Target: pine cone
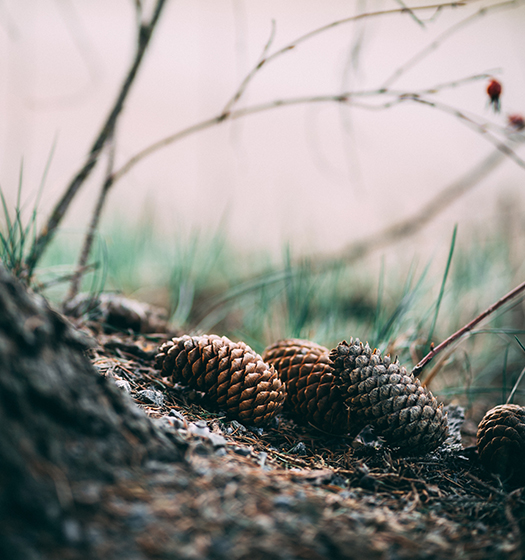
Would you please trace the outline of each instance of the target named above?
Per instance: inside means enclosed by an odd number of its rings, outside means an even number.
[[[525,486],[525,407],[511,404],[497,406],[488,411],[478,426],[477,435],[477,447],[480,460],[487,470],[499,475],[506,481],[515,486]]]
[[[285,408],[297,420],[302,423],[308,423],[324,431],[336,434],[342,434],[348,432],[346,407],[334,382],[333,370],[329,357],[329,350],[313,342],[297,339],[283,339],[265,349],[262,355],[264,361],[275,368],[281,379],[286,385],[286,393]]]
[[[174,338],[161,346],[155,360],[156,368],[160,370],[164,376],[171,376],[174,382],[181,383],[204,393],[211,404],[226,412],[228,416],[249,424],[261,425],[269,422],[281,409],[285,395],[285,388],[274,369],[263,362],[261,357],[243,342],[234,343],[227,338],[214,335],[191,337],[186,335],[179,338]]]
[[[436,448],[446,439],[448,432],[447,418],[443,411],[443,407],[429,391],[422,387],[419,380],[407,372],[406,367],[400,367],[397,361],[393,363],[388,355],[383,358],[376,348],[373,352],[368,344],[364,345],[358,340],[351,339],[349,345],[345,340],[329,353],[333,364],[336,383],[349,410],[349,425],[357,433],[367,424],[372,425],[376,433],[384,438],[388,445],[398,447],[417,455],[426,453]]]

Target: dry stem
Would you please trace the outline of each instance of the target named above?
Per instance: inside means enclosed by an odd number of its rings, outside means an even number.
[[[409,11],[404,6],[400,8],[365,13],[335,21],[311,31],[303,35],[270,55],[266,56],[273,41],[274,29],[273,29],[269,40],[263,51],[263,55],[245,78],[231,100],[226,106],[222,116],[224,120],[228,115],[227,111],[239,100],[251,81],[264,65],[271,61],[295,48],[302,43],[309,40],[314,37],[336,27],[362,19],[398,13],[405,13]],[[412,7],[409,12],[412,16],[415,11],[430,10],[434,10],[438,11],[444,8],[463,6],[468,2],[461,1],[459,2],[438,3],[433,5]]]
[[[30,252],[25,261],[27,281],[31,279],[34,268],[54,235],[70,204],[82,185],[89,176],[97,163],[100,155],[109,138],[113,133],[118,118],[123,108],[126,99],[137,73],[166,0],[158,0],[149,22],[140,26],[137,41],[137,50],[132,64],[123,83],[116,100],[90,151],[86,162],[70,183],[62,197],[56,205],[46,224],[34,242]]]
[[[498,3],[491,6],[485,6],[481,8],[475,13],[447,29],[428,45],[412,57],[404,64],[396,69],[383,84],[383,88],[387,89],[404,74],[419,63],[425,58],[440,47],[442,43],[459,31],[476,20],[488,14],[486,13],[509,9],[517,6],[521,0],[510,0],[504,2]]]
[[[470,331],[483,320],[503,305],[525,290],[525,282],[523,282],[492,305],[466,325],[454,333],[444,341],[428,353],[414,368],[412,372],[414,376],[418,376],[426,365],[439,353],[446,348],[452,343]]]
[[[90,224],[85,236],[83,245],[78,262],[76,270],[72,277],[69,291],[67,296],[63,303],[64,306],[75,297],[78,293],[81,280],[84,274],[87,270],[86,264],[90,254],[93,242],[98,226],[103,207],[111,184],[108,180],[113,171],[115,148],[114,133],[108,137],[109,146],[107,167],[105,180],[100,192]]]
[[[519,386],[525,374],[525,368],[523,368],[509,395],[507,399],[505,404],[508,404],[512,402],[513,397]]]
[[[337,94],[299,97],[284,99],[279,99],[265,103],[246,107],[218,115],[184,129],[155,142],[132,157],[115,172],[112,177],[113,184],[118,181],[140,162],[154,153],[195,133],[212,127],[228,120],[233,120],[275,109],[280,107],[322,103],[341,103],[372,110],[387,109],[397,104],[407,101],[414,101],[427,104],[439,109],[450,112],[454,109],[432,101],[428,101],[423,98],[424,94],[435,93],[444,89],[456,87],[472,81],[485,79],[492,74],[483,73],[441,84],[412,93],[400,91],[386,91],[381,89],[367,90]],[[356,99],[384,95],[391,95],[395,97],[392,101],[376,106],[357,103]],[[476,125],[480,131],[487,132],[483,125],[476,123],[459,111],[455,110],[458,117],[471,122]],[[513,154],[512,150],[500,142],[502,151],[506,151],[509,156]],[[513,159],[520,164],[525,164],[515,153]]]

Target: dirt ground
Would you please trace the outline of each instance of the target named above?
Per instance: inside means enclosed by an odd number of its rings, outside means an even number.
[[[525,556],[525,494],[522,489],[507,488],[480,467],[472,441],[472,426],[463,424],[462,409],[450,407],[451,436],[439,450],[423,457],[399,457],[366,429],[354,440],[331,436],[308,427],[298,426],[283,414],[265,429],[244,426],[207,407],[204,396],[159,377],[152,364],[157,348],[169,335],[106,334],[90,323],[83,326],[97,341],[90,358],[100,373],[111,378],[185,450],[185,460],[179,463],[147,462],[139,473],[123,471],[112,485],[81,484],[72,489],[76,502],[82,505],[79,519],[66,528],[67,541],[63,550],[56,550],[50,555],[59,558],[74,558],[71,546],[82,537],[98,558],[146,559],[165,558],[198,559],[333,559],[344,558],[397,559],[421,558],[518,559]]]

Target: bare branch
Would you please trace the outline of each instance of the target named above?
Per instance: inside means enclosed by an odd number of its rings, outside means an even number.
[[[192,134],[207,129],[222,122],[226,119],[220,115],[219,116],[200,122],[174,134],[157,141],[141,151],[131,158],[114,173],[112,177],[112,183],[116,182],[126,174],[137,164],[145,158],[155,152],[182,139]],[[229,118],[233,118],[231,113]]]
[[[251,79],[251,73],[245,77],[238,89],[233,96],[228,102],[225,106],[221,114],[226,115],[230,112],[233,107],[240,99],[244,93]],[[260,68],[264,63],[266,59],[267,54],[273,43],[275,36],[276,28],[276,24],[275,20],[272,20],[272,26],[270,36],[256,65],[255,68],[256,69]]]
[[[525,282],[523,282],[492,305],[466,325],[457,331],[432,350],[415,366],[412,372],[414,376],[418,376],[424,367],[438,354],[452,343],[470,331],[483,320],[503,305],[518,295],[525,290]]]
[[[136,25],[137,23],[137,28],[140,28],[142,21],[143,8],[141,0],[134,0],[135,13]]]
[[[141,161],[155,152],[181,140],[195,133],[212,127],[228,120],[234,120],[280,107],[322,103],[343,103],[370,110],[383,110],[408,100],[430,105],[434,103],[435,107],[448,112],[455,111],[457,116],[465,120],[469,119],[463,113],[451,107],[435,102],[428,102],[419,96],[428,93],[433,93],[448,88],[457,87],[468,82],[487,78],[488,74],[484,73],[441,84],[420,91],[416,93],[409,93],[398,91],[388,91],[389,95],[395,96],[393,100],[379,105],[361,104],[355,100],[359,98],[387,95],[384,90],[380,89],[325,95],[298,97],[286,99],[279,99],[265,103],[246,107],[227,113],[222,112],[216,116],[191,126],[156,142],[145,148],[131,158],[116,171],[112,177],[112,182],[117,182]],[[500,142],[497,147],[517,161],[521,161],[519,157],[507,146]],[[487,129],[477,123],[478,130],[487,133]],[[494,139],[490,137],[492,144]]]
[[[141,24],[137,41],[137,49],[134,59],[115,102],[90,151],[86,161],[69,185],[62,197],[56,205],[47,223],[37,237],[25,262],[27,279],[31,278],[34,268],[54,235],[56,230],[74,197],[94,168],[103,149],[108,139],[112,134],[117,120],[122,110],[126,99],[148,46],[166,0],[158,0],[149,24]]]
[[[87,261],[91,252],[93,242],[98,226],[103,207],[108,193],[112,183],[109,179],[113,171],[115,152],[115,146],[114,133],[108,139],[108,155],[107,168],[104,182],[99,195],[92,217],[91,221],[85,236],[83,245],[78,262],[76,270],[72,277],[69,291],[63,303],[63,307],[78,294],[81,281],[84,274],[88,269],[87,265]]]
[[[404,74],[436,50],[448,39],[459,31],[487,14],[487,13],[514,8],[523,2],[520,0],[509,0],[490,6],[485,6],[475,13],[447,29],[426,47],[412,57],[403,65],[397,68],[385,81],[382,86],[386,90]]]
[[[330,29],[355,21],[362,19],[407,12],[405,8],[395,8],[395,9],[376,11],[377,12],[367,12],[332,22],[326,25],[322,26],[303,35],[266,58],[265,63],[266,63],[296,47],[300,44]],[[467,5],[466,1],[454,2],[440,3],[432,5],[412,7],[411,12],[426,10],[439,10],[445,8],[454,8]],[[258,69],[256,66],[251,72],[251,74],[256,73]]]
[[[476,122],[475,118],[451,106],[435,101],[427,100],[418,96],[407,95],[402,98],[406,100],[411,100],[451,114],[459,119],[461,122],[474,129],[490,142],[500,151],[521,167],[525,169],[525,160],[519,157],[516,153],[507,143],[503,142],[490,133],[487,125]]]
[[[408,13],[409,13],[412,18],[419,25],[423,28],[425,28],[425,25],[422,20],[420,20],[416,14],[412,11],[410,7],[407,6],[403,0],[396,0],[397,3]]]
[[[418,90],[416,93],[420,95],[430,94],[434,94],[446,89],[455,88],[474,81],[484,80],[488,79],[497,74],[501,72],[500,67],[495,69],[482,73],[469,76],[455,80],[442,83],[426,89]],[[394,93],[391,89],[387,91],[391,94]]]
[[[316,36],[336,27],[362,19],[407,12],[406,7],[364,13],[334,21],[329,24],[322,26],[303,35],[270,55],[266,55],[270,47],[273,42],[274,28],[272,28],[272,33],[260,59],[244,79],[239,88],[225,108],[223,112],[223,118],[227,117],[227,112],[240,98],[246,90],[249,84],[262,67],[278,57],[286,53],[295,48],[302,43]],[[453,8],[466,5],[467,1],[459,1],[436,4],[427,6],[418,6],[410,9],[410,12],[413,16],[414,11],[431,10],[439,10],[448,7]]]

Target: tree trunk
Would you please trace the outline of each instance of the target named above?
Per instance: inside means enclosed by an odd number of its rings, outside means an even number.
[[[85,355],[88,339],[74,329],[39,296],[27,292],[23,286],[0,266],[0,558],[39,558],[43,546],[52,549],[65,540],[79,506],[77,495],[88,483],[108,484],[124,469],[136,467],[147,458],[180,461],[183,456],[180,446],[170,440],[109,380],[97,373]]]

